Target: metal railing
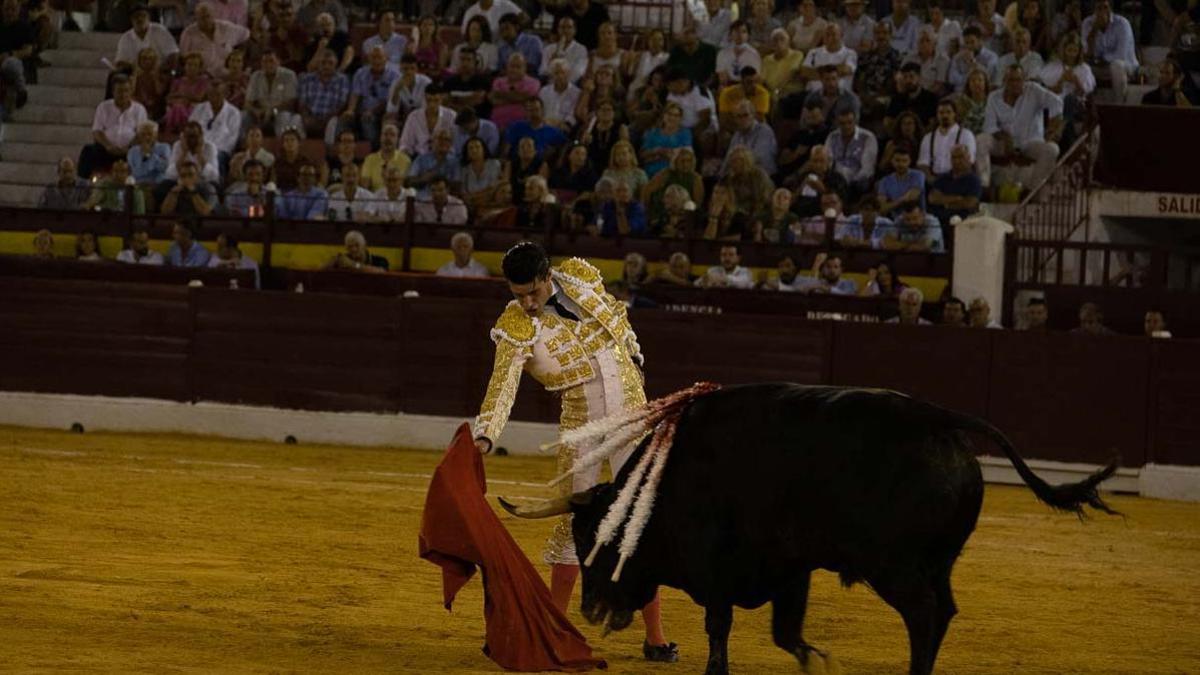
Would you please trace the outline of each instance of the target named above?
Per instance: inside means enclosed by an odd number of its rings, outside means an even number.
[[[1023,240],[1056,241],[1069,239],[1081,228],[1087,228],[1091,216],[1089,199],[1093,165],[1098,144],[1098,127],[1094,127],[1082,135],[1076,142],[1060,159],[1053,172],[1031,191],[1019,204],[1013,214],[1012,220],[1017,238]]]

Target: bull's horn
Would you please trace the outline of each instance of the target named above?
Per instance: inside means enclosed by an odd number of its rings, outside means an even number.
[[[544,501],[533,507],[519,507],[511,503],[502,497],[498,498],[499,505],[515,517],[530,519],[540,519],[570,513],[571,496],[564,496]]]

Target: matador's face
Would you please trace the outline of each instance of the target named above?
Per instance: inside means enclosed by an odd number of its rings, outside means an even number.
[[[553,293],[553,287],[549,275],[545,277],[536,279],[532,282],[524,284],[517,284],[510,281],[509,286],[514,297],[526,314],[532,317],[536,317],[540,315],[545,304]]]

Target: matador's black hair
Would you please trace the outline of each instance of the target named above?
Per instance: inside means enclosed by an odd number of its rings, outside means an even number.
[[[513,284],[526,284],[548,277],[550,262],[545,250],[538,244],[527,240],[515,245],[506,253],[502,263],[502,268],[505,278]]]

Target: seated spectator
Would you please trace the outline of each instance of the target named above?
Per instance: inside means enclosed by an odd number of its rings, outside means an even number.
[[[848,218],[844,229],[840,232],[835,232],[835,241],[839,246],[848,247],[873,248],[878,249],[882,247],[882,240],[877,236],[877,232],[887,233],[888,229],[894,226],[894,222],[890,219],[879,215],[880,209],[879,199],[874,195],[867,195],[858,203],[858,213]]]
[[[490,99],[493,106],[491,119],[502,132],[510,125],[525,118],[525,101],[537,97],[541,84],[534,78],[527,74],[525,59],[520,53],[514,52],[507,61],[504,73],[493,81]]]
[[[245,255],[238,247],[239,243],[236,237],[222,232],[216,239],[216,254],[210,257],[207,266],[213,268],[236,270],[250,270],[254,271],[254,288],[260,288],[259,269],[257,262]]]
[[[311,56],[305,54],[309,39],[309,31],[295,20],[296,13],[291,0],[281,0],[274,3],[275,11],[269,18],[270,24],[265,49],[278,54],[282,65],[299,75],[307,72],[307,65]]]
[[[1049,328],[1047,324],[1048,316],[1048,307],[1044,298],[1038,297],[1029,298],[1025,312],[1025,325],[1022,329],[1035,332],[1048,332]]]
[[[820,46],[825,38],[825,32],[829,23],[820,16],[815,2],[804,0],[798,4],[799,15],[787,24],[787,29],[792,38],[792,47],[805,53]]]
[[[560,207],[553,195],[551,195],[545,178],[539,175],[530,175],[525,180],[523,194],[523,202],[519,205],[517,217],[519,223],[526,227],[552,232],[559,229],[561,217]]]
[[[452,133],[449,129],[439,129],[434,132],[431,151],[417,157],[411,164],[406,181],[406,186],[422,191],[427,190],[435,179],[439,178],[449,183],[456,192],[461,185],[461,161],[452,151],[453,144]]]
[[[172,147],[170,162],[164,175],[166,180],[175,180],[179,178],[179,169],[182,162],[190,161],[198,168],[200,180],[207,183],[220,184],[220,174],[217,147],[205,138],[201,125],[196,122],[187,122],[180,139],[176,141]]]
[[[510,153],[515,153],[516,147],[523,138],[531,138],[534,142],[537,154],[543,157],[552,156],[562,146],[566,144],[568,138],[560,129],[547,123],[544,114],[545,106],[540,98],[531,98],[524,101],[525,118],[512,123],[505,132],[505,141],[504,146],[508,148]]]
[[[347,12],[339,0],[310,0],[298,11],[296,20],[304,29],[311,33],[318,32],[321,14],[329,14],[337,31],[347,32],[349,28],[349,24]]]
[[[941,320],[941,325],[953,327],[966,327],[966,305],[962,300],[956,297],[952,297],[944,302]]]
[[[224,66],[226,58],[233,48],[245,41],[251,33],[244,25],[237,25],[225,20],[215,18],[211,4],[203,1],[195,7],[195,22],[185,28],[180,36],[180,50],[186,54],[198,54],[202,57],[204,71],[220,78],[225,72]]]
[[[678,104],[683,112],[682,126],[691,130],[694,138],[699,139],[709,133],[715,133],[718,128],[718,121],[715,102],[710,93],[691,80],[682,69],[667,72],[668,93],[667,101]]]
[[[372,255],[367,248],[367,243],[363,234],[357,230],[352,230],[346,233],[344,240],[346,252],[340,252],[326,264],[325,269],[333,269],[357,271],[368,273],[383,273],[388,271],[389,265],[387,259],[381,256]]]
[[[359,167],[352,162],[342,167],[340,183],[329,190],[328,199],[328,216],[330,220],[362,222],[372,219],[374,213],[374,196],[372,192],[359,184],[360,172]]]
[[[877,226],[873,236],[879,239],[881,248],[888,250],[901,250],[940,253],[945,252],[942,228],[937,219],[925,213],[918,202],[911,202],[902,206],[900,216],[896,224],[889,228]]]
[[[330,138],[332,129],[326,128],[336,124],[347,105],[350,93],[350,82],[346,75],[337,71],[337,59],[332,50],[326,48],[319,51],[317,59],[319,66],[316,71],[307,73],[300,77],[298,89],[298,111],[300,116],[302,127],[306,134],[319,138]]]
[[[680,184],[670,184],[663,190],[661,198],[661,206],[657,215],[648,224],[648,234],[665,238],[682,238],[695,236],[699,232],[695,215],[695,203],[691,201],[689,194]]]
[[[601,221],[600,234],[607,237],[616,236],[641,236],[646,234],[647,224],[647,219],[645,207],[641,202],[634,198],[634,191],[632,187],[626,180],[614,179],[614,199],[604,204],[601,211]]]
[[[626,81],[630,82],[628,90],[632,93],[651,83],[651,76],[655,73],[665,74],[669,54],[666,50],[666,35],[661,28],[653,28],[642,34],[644,47],[632,53],[627,61]],[[653,88],[660,91],[662,87],[658,86]]]
[[[822,194],[820,202],[821,212],[794,223],[790,230],[783,233],[785,242],[809,245],[827,245],[830,241],[845,238],[848,229],[853,233],[853,229],[844,213],[841,199],[835,191]]]
[[[1002,86],[1005,74],[1010,66],[1020,65],[1027,79],[1036,79],[1041,71],[1045,64],[1041,55],[1032,49],[1030,32],[1024,28],[1019,26],[1011,32],[1011,43],[1013,51],[1000,56],[992,67],[991,74],[992,85],[996,87]]]
[[[1071,147],[1077,135],[1077,128],[1083,125],[1086,112],[1086,100],[1097,85],[1090,67],[1083,59],[1083,51],[1077,34],[1071,33],[1063,38],[1054,57],[1036,74],[1036,78],[1046,86],[1049,90],[1063,98],[1064,133],[1061,142],[1062,147]]]
[[[849,190],[847,181],[833,165],[832,156],[826,145],[818,145],[813,147],[808,161],[785,180],[784,185],[794,191],[793,209],[801,218],[821,213],[820,202],[821,195],[828,192],[833,192],[845,198]]]
[[[691,273],[691,263],[686,253],[676,251],[670,255],[666,266],[650,279],[650,283],[664,283],[679,286],[690,287],[696,284],[699,277]]]
[[[283,194],[276,207],[275,212],[277,218],[285,220],[322,220],[326,218],[328,210],[328,193],[322,188],[317,186],[317,169],[308,159],[302,159],[296,172],[297,180],[296,186]]]
[[[922,32],[928,32],[934,42],[937,55],[947,58],[957,52],[962,43],[962,27],[958,21],[947,18],[944,13],[941,0],[931,0],[927,4],[929,22],[924,26]],[[917,51],[921,51],[920,44],[921,37],[919,33]]]
[[[599,103],[594,116],[594,123],[589,121],[579,141],[586,146],[595,170],[602,171],[606,168],[614,147],[618,142],[623,140],[628,141],[630,136],[627,126],[616,121],[616,110],[614,102],[606,100]]]
[[[884,323],[910,325],[931,325],[931,322],[921,317],[920,314],[923,303],[923,295],[920,290],[914,287],[906,287],[898,296],[898,316],[890,318]]]
[[[168,250],[165,260],[166,265],[174,267],[207,267],[211,254],[204,246],[195,241],[196,232],[194,225],[189,222],[176,222],[173,227],[172,233],[173,241]]]
[[[472,21],[482,20],[492,33],[497,33],[503,17],[510,14],[515,14],[519,20],[522,13],[520,6],[510,0],[479,0],[468,7],[462,16],[462,30],[465,35]]]
[[[243,127],[247,128],[257,126],[272,129],[275,136],[281,136],[286,128],[300,125],[301,121],[297,112],[298,92],[298,80],[295,72],[281,65],[279,57],[274,51],[267,51],[262,56],[261,69],[254,72],[250,77],[247,88]]]
[[[888,106],[884,120],[884,127],[889,134],[894,133],[894,123],[902,112],[911,111],[916,114],[920,123],[918,133],[929,126],[936,117],[939,99],[936,95],[922,87],[920,83],[920,67],[912,62],[902,65],[897,82],[897,89]]]
[[[648,181],[645,171],[638,167],[635,151],[632,144],[627,140],[619,140],[613,145],[609,158],[608,166],[601,176],[617,181],[623,181],[628,183],[634,195],[640,195]]]
[[[733,12],[731,5],[723,0],[704,0],[707,21],[697,21],[700,25],[700,38],[710,45],[719,46],[727,44],[731,26],[734,20]]]
[[[161,254],[149,248],[150,237],[145,225],[137,225],[128,238],[128,247],[117,254],[116,261],[122,263],[158,266],[164,265],[164,259]]]
[[[519,53],[524,57],[528,74],[536,76],[541,71],[542,63],[543,44],[541,38],[531,32],[522,31],[520,15],[514,12],[501,17],[497,31],[498,39],[496,43],[498,60],[502,63],[507,63],[509,57],[514,53]]]
[[[217,194],[212,184],[201,177],[200,170],[195,161],[189,158],[174,165],[177,169],[178,181],[168,189],[160,202],[159,212],[164,215],[191,216],[209,216],[217,206]]]
[[[725,183],[719,182],[713,187],[702,237],[709,240],[729,240],[753,239],[753,221],[749,214],[737,210],[733,192]]]
[[[400,133],[395,124],[388,123],[384,125],[380,139],[380,149],[368,155],[363,161],[360,174],[360,183],[368,189],[377,190],[385,186],[385,174],[388,169],[394,167],[401,170],[402,175],[406,175],[413,162],[408,155],[397,148],[400,137]]]
[[[446,69],[449,61],[449,51],[446,45],[440,38],[437,18],[432,15],[425,15],[418,20],[413,42],[410,47],[411,53],[415,56],[418,66],[422,73],[433,78],[439,77]]]
[[[787,96],[797,94],[805,90],[805,85],[800,69],[804,58],[805,52],[791,48],[789,35],[785,29],[780,28],[773,30],[769,38],[770,52],[764,52],[762,67],[763,82],[774,100],[778,101]]]
[[[779,173],[785,177],[793,173],[808,161],[812,149],[823,145],[831,130],[830,126],[826,122],[826,116],[820,103],[816,102],[810,103],[806,102],[800,118],[800,127],[791,136],[792,145],[781,150],[779,158]]]
[[[491,104],[488,98],[491,90],[493,78],[489,74],[482,72],[476,64],[478,58],[475,52],[468,50],[461,52],[458,71],[444,80],[444,90],[447,97],[443,103],[453,109],[460,115],[470,112],[491,127],[495,126],[488,118],[491,114]]]
[[[337,142],[334,148],[334,152],[326,157],[324,165],[320,167],[318,184],[324,186],[332,186],[342,182],[342,174],[345,167],[352,164],[360,167],[362,159],[358,155],[357,141],[353,132],[349,130],[343,130],[337,134]]]
[[[1103,324],[1103,313],[1099,305],[1092,302],[1086,302],[1081,305],[1078,313],[1079,325],[1069,332],[1075,334],[1098,335],[1111,335],[1115,333]]]
[[[719,254],[720,264],[709,268],[704,275],[695,280],[694,285],[703,288],[725,288],[752,289],[754,285],[753,273],[748,269],[740,265],[740,257],[737,246],[733,244],[721,246]],[[717,193],[714,189],[714,199]]]
[[[163,121],[163,129],[169,134],[176,134],[185,126],[195,105],[206,100],[211,81],[210,77],[203,71],[203,59],[198,53],[188,53],[183,58],[184,69],[182,74],[174,79],[167,96],[167,111]]]
[[[974,71],[979,70],[986,74],[991,72],[998,60],[996,53],[984,46],[982,32],[978,26],[968,26],[963,33],[963,47],[951,58],[948,75],[948,82],[956,92],[963,92],[965,87],[968,75]]]
[[[892,156],[893,171],[879,181],[877,191],[880,201],[880,210],[894,219],[898,216],[900,205],[911,202],[918,202],[924,209],[925,201],[925,176],[922,172],[911,169],[913,150],[907,145],[902,145],[896,148]]]
[[[921,139],[922,126],[916,113],[912,111],[903,111],[895,121],[894,132],[884,145],[877,161],[877,172],[884,173],[892,169],[892,157],[898,147],[903,146],[915,149],[919,147]]]
[[[716,59],[716,74],[719,85],[723,87],[740,81],[743,69],[748,66],[754,68],[756,73],[762,69],[761,55],[749,42],[749,28],[744,20],[738,20],[731,25],[729,33],[729,44],[718,52]]]
[[[1031,184],[1037,185],[1051,174],[1059,155],[1059,146],[1051,140],[1062,126],[1063,100],[1037,83],[1026,81],[1024,71],[1018,66],[1011,66],[1006,74],[1003,88],[991,93],[988,98],[983,134],[977,137],[977,164],[984,187],[990,184],[991,157],[1018,153],[1032,159],[1034,163]],[[1049,116],[1049,127],[1043,122],[1045,116]]]
[[[1124,17],[1113,12],[1111,0],[1095,0],[1093,14],[1082,21],[1081,31],[1087,59],[1099,66],[1107,66],[1117,103],[1124,103],[1129,77],[1136,73],[1139,65],[1136,54],[1136,45],[1130,22]]]
[[[477,74],[481,76],[490,76],[499,69],[498,51],[493,41],[493,32],[484,17],[477,17],[468,21],[463,33],[463,40],[451,50],[450,72],[457,75],[465,75],[464,70],[467,66],[463,62],[465,57],[470,56],[472,61],[469,74]],[[491,78],[487,77],[488,85],[489,90]],[[584,60],[586,68],[586,50]]]
[[[740,81],[726,86],[721,89],[718,98],[718,113],[722,126],[733,127],[736,114],[742,102],[749,102],[757,120],[764,121],[771,108],[771,96],[767,88],[760,84],[757,70],[750,66],[742,68]]]
[[[973,27],[980,31],[981,43],[990,50],[996,53],[1003,52],[1007,37],[1007,25],[1003,17],[996,12],[996,0],[982,0],[976,4],[976,13],[966,18],[963,24],[964,30],[964,43],[966,30]]]
[[[378,28],[376,33],[366,38],[362,44],[362,51],[368,54],[376,47],[382,47],[389,63],[398,68],[402,57],[407,52],[408,38],[404,35],[395,31],[395,13],[391,11],[384,11],[379,14],[377,24]]]
[[[226,168],[236,148],[241,132],[242,112],[226,100],[226,85],[218,83],[209,88],[207,100],[197,105],[193,110],[188,120],[198,123],[206,130],[205,139],[216,147],[220,166]]]
[[[965,219],[977,213],[982,195],[982,183],[975,173],[969,150],[966,145],[955,145],[952,151],[952,172],[939,176],[932,184],[929,195],[930,213],[944,225],[949,225],[951,219],[955,216]]]
[[[1152,338],[1170,338],[1173,336],[1168,329],[1165,315],[1161,309],[1155,308],[1148,309],[1144,316],[1144,336]]]
[[[152,48],[147,47],[138,55],[135,69],[131,78],[133,85],[132,98],[146,109],[148,118],[154,120],[162,119],[166,113],[166,99],[171,83],[169,72],[163,69],[156,53]],[[110,82],[115,81],[118,75],[114,75]]]
[[[939,98],[949,93],[948,80],[950,64],[950,56],[958,51],[957,44],[961,41],[961,37],[956,39],[954,50],[943,52],[939,49],[933,30],[927,25],[918,35],[917,49],[915,53],[908,55],[904,62],[916,64],[919,68],[919,81],[922,88],[932,93]],[[957,22],[946,22],[951,23],[957,26]]]
[[[773,16],[774,8],[774,3],[769,0],[751,0],[747,25],[749,32],[749,41],[762,55],[771,48],[770,39],[773,31],[780,30],[786,31],[779,19]]]
[[[539,175],[544,178],[549,175],[549,169],[542,156],[537,152],[536,145],[532,137],[525,137],[518,142],[516,148],[516,156],[509,164],[509,180],[511,187],[511,193],[515,204],[521,204],[524,200],[524,186],[526,178],[533,175]]]
[[[123,159],[117,159],[112,165],[110,173],[102,180],[95,183],[88,199],[80,208],[87,210],[126,212],[128,203],[128,211],[134,215],[142,215],[146,213],[145,196],[142,190],[130,188],[132,184],[129,163]]]
[[[861,296],[881,296],[887,298],[898,298],[901,292],[908,287],[899,278],[894,271],[894,267],[890,261],[883,261],[868,269],[867,273],[868,281],[860,293]]]
[[[701,40],[696,27],[690,22],[686,22],[683,31],[670,51],[667,62],[668,72],[668,82],[672,81],[671,75],[675,74],[681,79],[685,79],[691,82],[708,82],[716,71],[717,50],[715,46]]]
[[[0,101],[0,121],[9,122],[16,110],[24,106],[28,95],[26,87],[26,73],[35,83],[37,66],[40,59],[36,53],[38,49],[38,39],[34,27],[23,13],[22,3],[11,0],[6,0],[0,13],[0,34],[3,40],[0,44],[0,82],[4,97]]]
[[[675,152],[669,168],[659,171],[647,184],[645,189],[647,206],[650,218],[653,222],[661,216],[665,191],[671,185],[678,185],[685,190],[694,206],[698,208],[705,203],[705,188],[703,179],[696,169],[697,165],[695,152],[689,147],[682,147]]]
[[[677,103],[667,102],[663,108],[661,117],[657,125],[646,132],[642,138],[641,159],[648,177],[652,178],[658,173],[669,166],[680,148],[691,148],[694,139],[690,130],[682,126],[683,110]]]
[[[171,148],[165,143],[158,142],[158,125],[151,120],[138,125],[134,142],[130,145],[127,155],[128,163],[135,182],[140,185],[154,185],[165,179],[167,171],[171,163]]]
[[[891,39],[892,35],[891,24],[885,20],[874,24],[872,50],[860,53],[855,78],[856,88],[866,112],[862,115],[869,119],[877,119],[886,107],[888,101],[896,87],[897,75],[901,70],[901,62],[904,53],[898,51],[892,45]]]
[[[957,96],[958,118],[963,127],[975,134],[977,140],[978,135],[982,133],[984,124],[989,93],[989,88],[987,76],[982,70],[976,69],[967,76],[966,84],[961,94]]]
[[[302,164],[312,163],[300,151],[300,133],[298,129],[289,128],[281,135],[280,153],[271,169],[271,180],[282,193],[294,189],[298,184],[298,173]]]
[[[837,68],[832,65],[824,65],[817,70],[818,84],[816,91],[809,91],[802,100],[802,108],[807,109],[818,107],[822,113],[822,123],[828,127],[832,126],[838,114],[849,109],[858,114],[861,109],[860,99],[851,91],[840,88]],[[781,112],[786,115],[795,114],[797,97],[781,103]]]
[[[562,59],[567,68],[567,78],[570,83],[574,84],[579,82],[586,72],[588,64],[588,57],[587,48],[576,40],[576,24],[573,18],[569,16],[560,16],[554,22],[553,39],[543,45],[539,73],[543,78],[552,79],[551,67],[554,60]]]
[[[807,52],[801,73],[809,80],[808,90],[813,93],[822,87],[818,79],[820,67],[830,65],[835,66],[839,77],[839,87],[845,91],[851,91],[857,66],[857,53],[843,44],[840,25],[832,22],[825,27],[823,44]]]
[[[398,222],[406,220],[408,215],[408,200],[412,192],[404,187],[404,180],[407,174],[394,165],[384,170],[384,186],[374,193],[373,215],[376,221],[385,222]]]
[[[346,108],[342,115],[342,123],[358,130],[362,138],[370,143],[373,149],[378,146],[381,127],[385,116],[389,90],[399,77],[399,70],[389,64],[386,53],[381,45],[366,53],[367,64],[360,67],[355,73],[351,82],[350,95]]]
[[[225,74],[218,82],[225,87],[227,100],[240,110],[244,108],[250,73],[245,68],[245,51],[240,47],[230,52],[225,61]]]
[[[860,194],[869,190],[873,179],[878,151],[878,145],[874,134],[857,124],[857,115],[852,111],[842,111],[837,117],[837,126],[827,139],[825,145],[835,162],[834,167],[844,178],[852,193]]]
[[[474,242],[470,234],[466,232],[458,232],[451,237],[450,248],[453,256],[452,260],[439,267],[436,272],[437,276],[457,278],[488,277],[489,273],[488,268],[473,258]]]
[[[976,141],[973,133],[958,123],[957,117],[958,111],[953,101],[949,99],[943,99],[937,106],[937,127],[925,135],[921,142],[917,162],[918,168],[924,172],[927,178],[931,180],[952,171],[952,149],[960,144],[966,148],[970,162],[975,163]]]
[[[612,22],[606,21],[597,28],[597,39],[595,47],[591,49],[589,59],[588,74],[595,76],[602,70],[606,69],[611,71],[613,79],[605,84],[623,91],[625,82],[621,79],[626,69],[625,65],[630,55],[619,46],[616,28]],[[587,89],[585,83],[581,83],[581,88]]]
[[[229,165],[229,181],[234,182],[245,181],[244,168],[246,163],[252,160],[258,162],[265,170],[264,181],[276,161],[274,155],[263,147],[264,139],[262,130],[257,127],[250,127],[245,133],[243,149],[235,154],[231,159]]]
[[[477,209],[488,197],[498,183],[506,179],[504,170],[500,161],[490,157],[485,143],[480,138],[471,138],[466,143],[462,159],[463,165],[461,171],[463,199],[473,209]]]
[[[97,106],[92,126],[92,143],[84,147],[80,153],[78,170],[81,178],[90,179],[95,172],[109,168],[115,160],[126,156],[137,132],[138,126],[147,120],[146,108],[132,99],[133,84],[125,76],[116,76],[113,81],[113,98],[102,102]]]
[[[968,308],[969,326],[973,328],[980,328],[999,329],[1003,327],[1000,324],[990,318],[990,306],[986,299],[982,297],[976,297],[970,304]]]
[[[775,186],[765,171],[757,165],[755,157],[747,146],[738,146],[731,149],[725,175],[723,181],[732,193],[736,211],[752,216],[757,215],[765,204],[769,204]]]
[[[758,121],[752,105],[749,101],[742,101],[737,108],[735,119],[735,130],[730,140],[729,148],[722,171],[727,174],[734,152],[740,148],[745,148],[750,154],[756,165],[769,176],[775,174],[777,169],[776,156],[778,151],[775,134],[772,128],[764,122]]]
[[[549,65],[549,82],[541,88],[538,96],[545,112],[546,123],[566,134],[576,126],[575,112],[581,95],[580,89],[571,82],[569,66],[565,60],[557,59]]]
[[[56,182],[45,187],[39,200],[38,208],[60,210],[77,210],[83,208],[89,197],[90,183],[76,175],[75,162],[68,157],[64,157],[59,160]]]
[[[873,35],[873,29],[876,22],[874,18],[864,14],[864,0],[846,0],[843,4],[845,16],[839,18],[836,22],[841,30],[844,44],[856,51],[869,51]]]
[[[132,70],[140,60],[143,50],[151,48],[157,57],[156,61],[169,69],[178,55],[179,49],[175,39],[167,28],[160,23],[151,21],[149,8],[144,4],[135,4],[130,11],[132,27],[122,35],[118,42],[114,65],[119,70]]]
[[[1159,64],[1158,87],[1146,93],[1142,99],[1142,105],[1159,105],[1183,107],[1192,107],[1200,105],[1200,92],[1190,77],[1185,73],[1177,60],[1169,58]]]
[[[33,241],[33,258],[51,259],[55,257],[54,250],[54,242],[53,237],[50,231],[46,229],[42,229],[35,233]]]
[[[328,49],[335,57],[334,71],[339,74],[349,73],[349,69],[355,58],[355,49],[350,43],[349,34],[343,29],[338,29],[331,14],[321,13],[316,16],[316,28],[307,44],[304,57],[305,65],[304,72],[311,73],[319,71],[321,67],[324,50]]]
[[[770,277],[762,286],[763,290],[787,292],[807,292],[819,283],[814,277],[800,275],[794,260],[790,255],[786,255],[778,261],[776,274]]]
[[[454,110],[443,105],[445,92],[436,84],[432,84],[425,89],[424,105],[410,112],[405,120],[400,134],[399,147],[400,151],[412,158],[432,151],[431,142],[435,131],[444,130],[453,133],[455,129],[456,114]]]
[[[443,176],[439,176],[432,179],[429,183],[428,197],[418,197],[414,207],[414,220],[419,223],[432,223],[450,225],[466,225],[468,218],[468,214],[466,206],[462,200],[450,194],[449,181]]]
[[[758,215],[759,225],[754,229],[761,232],[763,241],[771,243],[778,243],[787,241],[792,229],[799,222],[799,218],[791,209],[793,197],[792,192],[786,188],[781,187],[775,190],[772,194],[769,206]]]
[[[891,35],[891,45],[901,54],[912,53],[916,48],[917,35],[921,27],[921,21],[917,16],[911,13],[911,0],[892,0],[893,12],[890,16],[884,17],[880,23],[889,24]]]
[[[246,161],[242,169],[244,180],[232,185],[226,197],[226,209],[231,215],[247,217],[262,217],[266,212],[266,207],[269,200],[265,182],[267,171],[263,164],[256,160],[253,159]]]
[[[575,119],[589,119],[595,114],[601,105],[609,104],[613,106],[615,110],[619,110],[621,102],[626,101],[626,91],[619,83],[616,69],[609,65],[603,65],[584,77],[580,84],[581,93],[575,109]]]
[[[472,138],[478,138],[484,142],[489,154],[494,157],[499,155],[500,147],[500,137],[497,127],[489,120],[480,118],[471,108],[465,108],[457,114],[455,121],[454,138],[454,146],[456,154],[463,155],[463,150],[467,141]]]

